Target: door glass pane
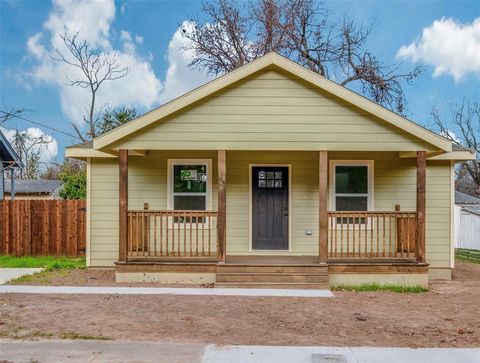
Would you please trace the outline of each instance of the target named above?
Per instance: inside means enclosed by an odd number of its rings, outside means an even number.
[[[276,173],[275,171],[275,179],[282,179],[282,173],[281,171],[277,171]]]
[[[174,210],[206,210],[206,197],[204,196],[174,196]]]
[[[337,196],[336,199],[336,210],[339,211],[366,211],[368,208],[368,197],[343,197]]]
[[[260,171],[259,174],[259,179],[266,179],[266,172],[264,171]]]
[[[274,180],[267,180],[267,188],[273,188],[274,186]]]
[[[342,193],[368,193],[368,166],[336,166],[335,173],[335,191],[337,194]]]
[[[281,188],[282,186],[282,180],[275,180],[275,188]]]
[[[266,180],[259,180],[258,183],[259,188],[265,188],[266,186]]]
[[[174,165],[173,169],[174,179],[174,193],[178,192],[189,193],[187,192],[197,193],[201,192],[206,193],[207,176],[206,171],[207,165]]]
[[[267,179],[274,179],[274,172],[267,172]]]

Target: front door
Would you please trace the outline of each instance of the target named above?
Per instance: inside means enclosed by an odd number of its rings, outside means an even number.
[[[288,250],[289,193],[288,191],[289,171],[288,167],[265,167],[257,166],[252,168],[252,248],[255,250]]]

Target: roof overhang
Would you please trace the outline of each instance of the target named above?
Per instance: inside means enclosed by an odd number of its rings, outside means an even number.
[[[169,102],[149,112],[130,122],[94,139],[93,148],[97,150],[105,149],[110,145],[131,134],[184,108],[246,77],[263,69],[274,66],[291,73],[333,95],[339,97],[402,130],[434,146],[444,152],[452,152],[452,146],[451,141],[430,131],[423,127],[393,112],[358,94],[286,58],[275,53],[270,53],[212,81]]]
[[[65,149],[65,156],[71,158],[82,160],[86,160],[89,158],[116,158],[119,156],[114,153],[100,151],[92,148],[78,147],[70,147]]]
[[[463,150],[461,151],[453,151],[434,156],[429,158],[429,160],[446,160],[459,161],[476,160],[476,156],[475,152],[467,150]]]

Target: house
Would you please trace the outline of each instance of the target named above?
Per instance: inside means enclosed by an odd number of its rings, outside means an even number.
[[[4,200],[5,180],[5,174],[10,170],[10,176],[12,176],[15,168],[23,168],[23,165],[20,160],[18,156],[14,150],[12,146],[6,138],[0,129],[0,200]],[[15,190],[15,179],[12,177],[10,186],[11,189]]]
[[[184,283],[215,283],[220,286],[317,288],[332,284],[356,284],[370,282],[426,285],[429,279],[450,279],[454,262],[453,233],[454,162],[475,158],[470,150],[452,150],[452,142],[277,54],[271,53],[210,82],[94,140],[92,144],[67,148],[66,156],[87,161],[87,262],[89,266],[115,266],[117,281],[154,281]]]
[[[59,192],[63,184],[63,182],[59,180],[15,180],[15,199],[61,199]],[[6,179],[5,192],[5,199],[11,199],[11,183],[9,183],[10,179]]]
[[[455,239],[455,248],[472,249],[480,250],[480,199],[457,191],[455,193],[455,216],[454,221]]]

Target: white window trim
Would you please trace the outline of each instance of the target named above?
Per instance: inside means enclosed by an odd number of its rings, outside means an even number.
[[[172,211],[174,207],[173,196],[174,198],[173,187],[173,169],[174,165],[206,165],[207,182],[206,197],[206,210],[208,211],[212,210],[212,159],[168,159],[167,164],[167,209]],[[189,195],[193,196],[198,195],[203,195],[203,193],[176,193],[176,195]]]
[[[368,170],[368,175],[367,173],[368,181],[368,193],[364,194],[358,193],[353,193],[349,194],[345,193],[340,193],[344,196],[367,196],[367,211],[374,211],[374,160],[330,160],[329,163],[329,209],[336,212],[336,208],[335,177],[335,167],[340,165],[341,166],[367,166]]]

